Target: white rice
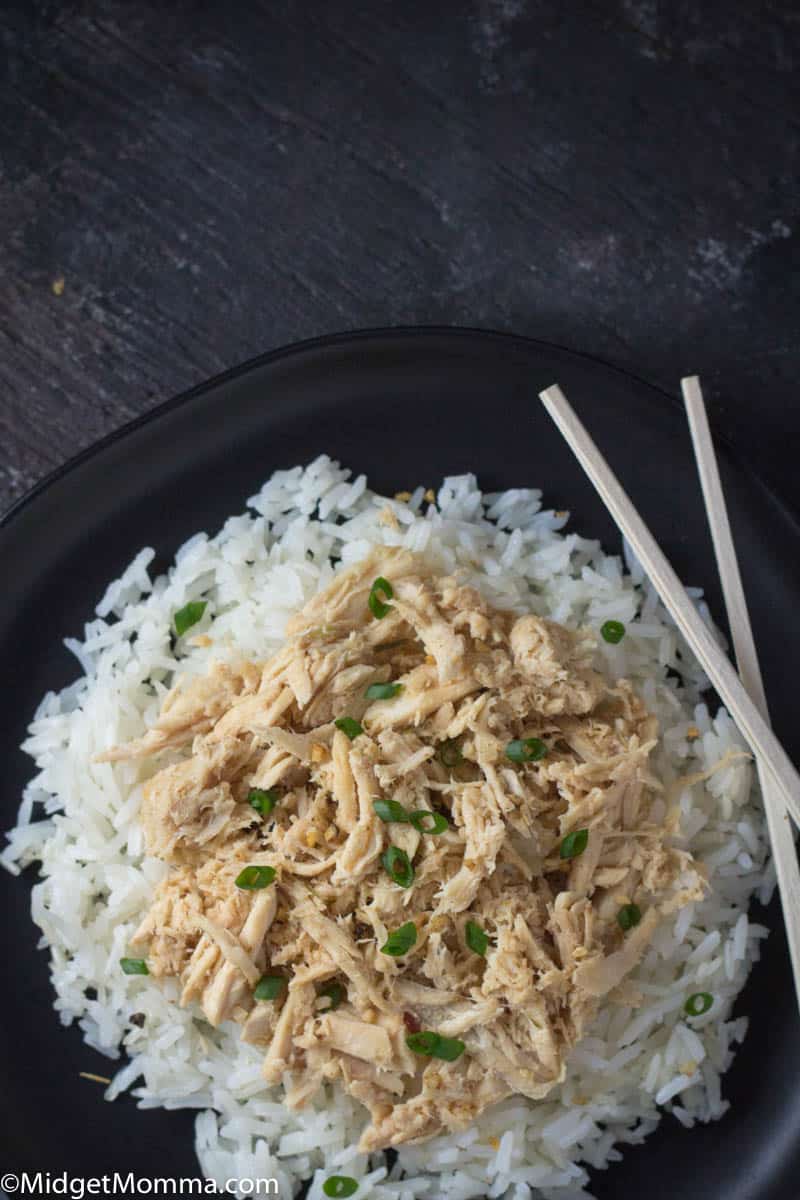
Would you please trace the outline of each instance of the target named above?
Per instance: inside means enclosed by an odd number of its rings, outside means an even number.
[[[148,766],[95,764],[96,752],[141,734],[154,719],[174,673],[202,674],[212,658],[238,652],[260,659],[279,648],[287,619],[338,569],[363,557],[375,544],[400,545],[429,554],[442,569],[461,568],[497,604],[596,627],[609,618],[624,621],[628,633],[616,647],[600,642],[598,658],[611,677],[630,676],[660,720],[663,737],[656,764],[664,782],[708,769],[743,743],[724,709],[713,716],[701,699],[707,682],[634,559],[605,555],[597,542],[561,532],[569,514],[541,509],[541,492],[524,488],[483,496],[472,475],[444,479],[435,507],[425,504],[422,486],[405,503],[376,495],[325,455],[306,467],[276,472],[250,501],[248,514],[230,518],[214,538],[199,533],[181,547],[168,573],[151,579],[152,549],[142,549],[119,579],[110,584],[80,639],[67,641],[84,674],[72,686],[43,698],[24,746],[38,766],[1,860],[13,872],[34,861],[41,862],[41,881],[33,888],[32,913],[50,953],[56,1007],[63,1025],[78,1021],[88,1045],[121,1062],[106,1099],[131,1089],[140,1107],[197,1108],[195,1149],[204,1174],[213,1180],[275,1178],[286,1197],[312,1177],[309,1200],[321,1200],[323,1180],[332,1172],[360,1179],[359,1196],[385,1200],[556,1197],[587,1197],[587,1167],[602,1168],[620,1159],[620,1146],[642,1142],[667,1111],[686,1126],[719,1118],[728,1108],[719,1083],[746,1031],[747,1019],[732,1020],[730,1010],[768,931],[746,915],[750,898],[768,899],[773,885],[762,814],[749,761],[743,757],[680,792],[683,843],[710,866],[711,892],[660,930],[636,975],[646,999],[639,1009],[607,1007],[571,1056],[566,1081],[541,1103],[513,1097],[490,1110],[471,1129],[402,1150],[389,1172],[381,1154],[368,1161],[354,1149],[366,1115],[360,1104],[331,1089],[304,1112],[290,1113],[260,1078],[261,1052],[240,1042],[236,1025],[212,1030],[195,1011],[177,1008],[175,986],[123,975],[116,965],[165,865],[144,857],[137,817],[140,783]],[[184,646],[179,664],[170,645],[174,610],[201,596],[210,603],[194,633],[212,636],[212,647]],[[711,1011],[687,1021],[685,999],[698,990],[713,994]],[[132,1012],[146,1014],[142,1029],[129,1025]]]

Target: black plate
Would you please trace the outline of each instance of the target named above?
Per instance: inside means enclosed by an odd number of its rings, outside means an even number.
[[[473,470],[487,490],[521,484],[542,486],[550,504],[571,509],[575,527],[618,549],[620,539],[588,483],[535,398],[538,390],[558,379],[588,423],[684,579],[705,588],[717,614],[720,601],[684,419],[677,403],[659,391],[603,364],[542,343],[474,331],[400,330],[323,339],[266,356],[178,398],[101,443],[47,480],[10,513],[0,531],[0,670],[4,699],[0,716],[3,826],[10,825],[31,764],[17,748],[41,694],[74,679],[76,668],[60,641],[79,632],[106,584],[144,543],[156,546],[163,567],[181,541],[198,529],[215,530],[272,471],[326,452],[368,475],[372,486],[390,492],[447,475]],[[105,1105],[99,1085],[77,1078],[80,1070],[107,1072],[107,1061],[84,1046],[77,1030],[63,1031],[52,1008],[47,966],[27,911],[33,871],[20,883],[1,872],[4,980],[0,1034],[5,1075],[0,1096],[2,1170],[40,1170],[98,1176],[116,1170],[163,1177],[196,1176],[190,1113],[139,1112],[128,1099]],[[592,1187],[599,1198],[648,1196],[650,1200],[793,1200],[800,1190],[800,1040],[786,947],[776,903],[765,917],[774,930],[739,1006],[753,1019],[750,1034],[723,1086],[734,1107],[721,1122],[687,1132],[668,1116],[644,1148],[626,1150],[624,1162],[597,1176]],[[774,496],[726,449],[722,467],[778,733],[796,759],[800,754],[793,681],[800,676],[797,624],[800,530]]]

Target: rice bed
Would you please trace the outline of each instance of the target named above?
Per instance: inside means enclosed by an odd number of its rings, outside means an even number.
[[[731,1008],[768,931],[746,915],[751,897],[767,902],[773,886],[765,825],[749,759],[737,756],[703,782],[679,783],[681,777],[706,771],[744,744],[724,708],[712,716],[702,699],[708,683],[634,559],[605,555],[598,543],[564,531],[569,514],[541,509],[541,492],[525,488],[484,496],[472,475],[446,478],[431,505],[421,486],[405,501],[379,496],[325,455],[306,467],[276,472],[214,538],[200,532],[181,547],[168,574],[150,578],[154,550],[145,548],[107,589],[81,639],[67,641],[83,672],[72,686],[43,698],[24,745],[39,771],[28,787],[1,863],[13,871],[38,860],[42,877],[32,892],[32,915],[49,950],[56,1009],[64,1025],[77,1021],[88,1044],[120,1064],[105,1098],[131,1091],[140,1107],[196,1108],[196,1152],[203,1174],[214,1180],[274,1178],[286,1197],[311,1178],[310,1200],[322,1200],[322,1183],[331,1172],[359,1178],[358,1197],[378,1200],[589,1197],[587,1167],[602,1168],[620,1159],[622,1145],[642,1142],[667,1112],[686,1126],[719,1118],[727,1111],[720,1083],[747,1028],[746,1018],[731,1020]],[[469,1130],[402,1149],[390,1171],[382,1154],[367,1160],[355,1149],[366,1111],[340,1090],[330,1088],[303,1112],[288,1112],[281,1103],[281,1089],[263,1086],[260,1050],[240,1042],[238,1026],[213,1029],[192,1009],[179,1009],[175,984],[122,975],[117,964],[166,864],[145,857],[137,814],[146,763],[94,764],[91,758],[103,748],[138,736],[153,722],[175,674],[203,674],[212,658],[240,655],[261,659],[280,648],[287,619],[342,568],[364,557],[378,543],[426,553],[441,570],[459,569],[497,605],[596,628],[609,619],[623,621],[628,633],[618,645],[599,644],[600,666],[613,678],[629,676],[661,722],[662,740],[654,761],[660,777],[680,798],[682,842],[709,866],[710,895],[664,924],[635,974],[647,1003],[636,1009],[608,1006],[570,1056],[566,1080],[542,1102],[513,1097],[485,1113]],[[171,637],[173,613],[194,598],[209,601],[194,634],[208,633],[213,645],[185,646],[176,660]],[[687,1019],[683,1004],[698,990],[713,995],[713,1007],[699,1018]],[[143,1026],[130,1025],[131,1013],[145,1014]]]

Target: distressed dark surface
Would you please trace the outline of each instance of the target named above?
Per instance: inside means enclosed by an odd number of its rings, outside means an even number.
[[[416,322],[479,325],[534,335],[600,355],[675,390],[680,373],[697,370],[705,379],[716,420],[791,505],[798,505],[796,380],[800,372],[799,9],[791,2],[643,0],[564,4],[560,0],[332,1],[326,4],[160,0],[21,4],[7,0],[0,9],[2,92],[0,113],[0,507],[81,447],[163,398],[265,349],[331,330]]]

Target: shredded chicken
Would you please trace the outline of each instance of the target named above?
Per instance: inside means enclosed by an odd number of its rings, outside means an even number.
[[[286,1103],[301,1106],[326,1081],[337,1080],[370,1111],[360,1148],[368,1152],[464,1127],[487,1106],[514,1092],[541,1099],[564,1077],[566,1057],[602,1004],[636,996],[635,984],[626,984],[664,915],[704,894],[703,870],[673,844],[674,821],[653,822],[649,813],[661,787],[648,765],[658,726],[626,680],[610,686],[592,667],[593,639],[543,619],[494,610],[471,586],[432,574],[424,562],[405,552],[388,550],[338,577],[291,622],[287,646],[268,663],[221,666],[170,693],[156,726],[135,743],[108,752],[112,760],[184,748],[185,756],[148,779],[141,814],[148,852],[172,865],[134,939],[154,976],[180,979],[183,1003],[198,1001],[212,1025],[233,1019],[247,1041],[265,1047],[264,1079],[287,1084]],[[447,819],[445,830],[379,818],[376,798]],[[368,604],[371,583],[382,575],[394,592],[384,618],[375,619]],[[397,957],[381,952],[390,934],[411,922],[417,932],[413,945]],[[278,973],[287,984],[275,1000],[255,1000],[257,980]],[[392,879],[384,861],[389,848],[413,866],[413,879]],[[270,867],[261,891],[236,885],[245,867]],[[423,1031],[448,1040],[426,1058],[412,1035]],[[265,814],[251,804],[254,789],[271,790],[275,808]],[[374,683],[402,685],[392,696],[370,700],[366,690]],[[354,737],[335,723],[345,716],[361,725]],[[566,851],[586,840],[575,858]]]

